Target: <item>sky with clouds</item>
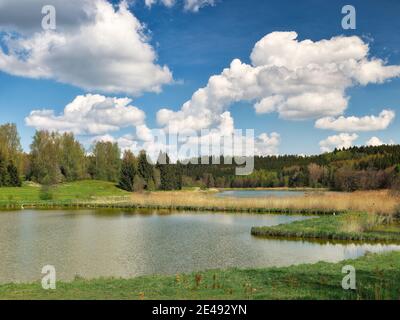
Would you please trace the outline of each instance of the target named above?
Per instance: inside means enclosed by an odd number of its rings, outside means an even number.
[[[400,84],[400,39],[399,2],[394,0],[380,2],[369,0],[352,0],[357,13],[357,30],[344,30],[341,24],[343,7],[348,2],[307,0],[298,3],[290,0],[269,1],[249,0],[146,0],[124,1],[90,0],[0,0],[0,123],[17,122],[25,151],[29,149],[29,144],[36,129],[71,131],[87,146],[99,139],[119,142],[122,148],[137,151],[142,148],[156,149],[151,129],[183,133],[190,130],[212,129],[214,134],[228,134],[237,129],[256,129],[256,154],[313,154],[330,151],[336,147],[400,143],[399,120]],[[56,8],[57,30],[42,30],[42,7],[49,4]]]

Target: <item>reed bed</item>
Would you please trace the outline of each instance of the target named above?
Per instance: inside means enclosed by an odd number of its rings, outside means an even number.
[[[196,211],[250,212],[261,213],[274,213],[323,214],[339,214],[345,212],[359,212],[375,214],[382,216],[392,216],[399,212],[400,196],[385,190],[380,191],[362,191],[351,193],[325,192],[309,192],[304,196],[279,198],[275,197],[255,198],[240,198],[218,197],[215,192],[193,191],[159,192],[133,193],[126,196],[116,196],[94,197],[90,200],[32,201],[0,201],[0,208],[54,208],[58,207],[67,208],[124,208],[141,209],[139,208]]]
[[[362,191],[351,193],[335,193],[337,192],[315,193],[311,192],[302,197],[296,197],[278,198],[274,197],[260,198],[220,198],[213,194],[205,192],[161,192],[138,194],[133,194],[128,202],[141,207],[155,207],[176,209],[181,208],[200,210],[245,211],[266,211],[319,212],[338,213],[347,211],[373,213],[388,215],[395,213],[400,201],[400,197],[387,191]]]

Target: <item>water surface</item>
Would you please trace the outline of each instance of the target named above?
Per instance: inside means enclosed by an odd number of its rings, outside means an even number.
[[[231,190],[227,191],[224,191],[217,194],[218,197],[222,197],[243,198],[252,198],[273,197],[277,197],[281,198],[286,197],[301,197],[305,195],[306,193],[305,191],[287,190]]]
[[[110,277],[129,277],[152,274],[173,274],[208,269],[237,267],[241,268],[254,267],[285,266],[302,263],[313,263],[321,260],[334,262],[363,255],[367,251],[378,252],[400,248],[394,245],[321,244],[308,242],[262,239],[251,236],[250,232],[251,226],[270,226],[307,218],[298,216],[180,213],[164,215],[154,214],[138,214],[119,211],[53,211],[35,211],[28,210],[16,212],[0,212],[0,282],[25,282],[41,279],[41,268],[46,265],[52,265],[56,267],[58,279],[71,280],[77,275],[87,278]]]

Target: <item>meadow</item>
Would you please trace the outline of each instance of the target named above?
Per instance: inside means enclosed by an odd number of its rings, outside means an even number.
[[[236,269],[224,270],[212,270],[190,274],[178,274],[174,276],[149,276],[130,279],[106,279],[88,280],[77,278],[71,282],[57,282],[57,290],[43,290],[40,283],[0,285],[0,299],[23,299],[30,300],[34,299],[91,300],[99,299],[112,300],[197,300],[201,299],[216,300],[235,300],[239,299],[256,300],[269,299],[292,300],[296,299],[337,300],[387,300],[397,300],[400,296],[400,251],[382,254],[370,254],[355,260],[349,260],[338,263],[329,263],[321,262],[312,265],[308,264],[283,268],[253,269],[243,270]],[[357,289],[348,291],[344,290],[341,285],[343,277],[342,268],[347,265],[353,265],[357,271]]]
[[[121,197],[130,195],[131,194],[116,187],[115,183],[102,181],[90,180],[85,180],[74,182],[61,184],[44,188],[38,184],[30,182],[25,182],[22,187],[18,188],[12,187],[2,187],[0,190],[0,206],[11,206],[14,204],[17,206],[28,204],[35,205],[60,202],[60,203],[88,201],[104,197]]]

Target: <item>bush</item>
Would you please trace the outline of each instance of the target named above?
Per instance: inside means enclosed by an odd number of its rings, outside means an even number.
[[[53,194],[51,188],[51,186],[47,185],[43,185],[40,191],[40,192],[39,196],[40,200],[47,201],[53,200]]]

